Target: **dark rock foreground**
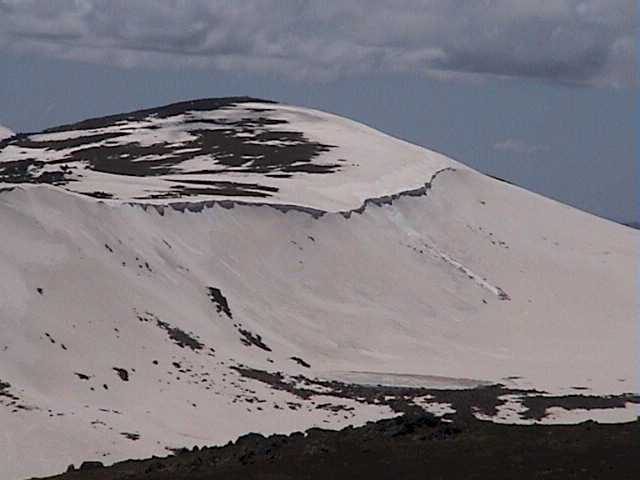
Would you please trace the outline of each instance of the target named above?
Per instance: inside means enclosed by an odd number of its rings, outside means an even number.
[[[228,446],[179,451],[169,457],[119,463],[109,467],[102,467],[97,462],[88,462],[52,479],[61,480],[121,480],[298,479],[539,479],[640,479],[640,450],[637,443],[640,436],[640,422],[610,425],[587,422],[578,425],[536,426],[503,425],[475,420],[444,422],[428,414],[404,416],[337,431],[311,429],[306,432],[266,437],[258,434],[247,434]]]

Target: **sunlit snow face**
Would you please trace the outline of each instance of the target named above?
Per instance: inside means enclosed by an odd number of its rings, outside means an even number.
[[[154,181],[134,199],[173,198],[188,196],[241,196],[265,198],[278,191],[277,187],[263,183],[223,180],[211,176],[223,174],[247,178],[288,178],[300,174],[314,175],[332,173],[339,169],[338,163],[321,161],[318,156],[333,147],[309,139],[285,119],[279,118],[271,103],[231,99],[188,102],[158,109],[93,120],[49,130],[41,134],[19,136],[0,143],[0,183],[48,183],[60,186],[90,178],[96,174],[139,178],[130,180],[144,183],[143,177],[154,177]],[[84,193],[103,198],[118,198],[115,192],[97,190]]]

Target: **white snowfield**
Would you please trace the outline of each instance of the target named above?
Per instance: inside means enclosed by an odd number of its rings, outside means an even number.
[[[247,182],[280,188],[270,198],[203,196],[181,198],[191,209],[147,206],[159,199],[134,200],[143,189],[164,188],[157,177],[126,177],[87,170],[62,186],[6,183],[0,193],[0,469],[7,480],[57,473],[90,458],[108,463],[128,458],[169,454],[168,448],[224,443],[248,432],[290,432],[315,426],[336,428],[396,414],[388,405],[337,396],[323,379],[366,385],[402,385],[435,388],[469,388],[496,383],[551,395],[605,396],[637,393],[636,279],[638,232],[490,178],[431,151],[399,141],[351,121],[305,109],[270,104],[271,116],[285,119],[308,139],[335,147],[314,157],[313,164],[334,164],[340,157],[342,167],[329,173],[298,172],[287,178],[270,178],[255,172],[202,174],[201,178]],[[549,408],[549,416],[536,422],[627,421],[637,418],[638,405],[631,400],[615,408],[579,409]],[[242,369],[280,374],[282,382],[314,391],[306,398],[247,374]],[[495,421],[523,422],[519,395],[507,395]],[[451,412],[451,406],[425,395],[414,402],[440,415]],[[6,146],[0,152],[0,163],[30,157]],[[366,200],[423,188],[410,195],[397,195],[385,202],[370,202],[354,213]],[[98,191],[113,194],[109,199],[96,199],[78,193]],[[174,124],[172,132],[183,142],[183,128]],[[62,153],[42,150],[39,160]],[[210,203],[231,198],[242,203]],[[275,208],[282,203],[305,208]]]

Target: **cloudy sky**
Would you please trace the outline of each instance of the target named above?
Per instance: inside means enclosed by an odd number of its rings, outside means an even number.
[[[639,221],[634,119],[638,87],[637,56],[638,18],[634,0],[322,0],[0,0],[0,123],[19,131],[30,131],[68,121],[190,98],[249,94],[336,112],[447,154],[474,167],[598,214],[625,221]]]

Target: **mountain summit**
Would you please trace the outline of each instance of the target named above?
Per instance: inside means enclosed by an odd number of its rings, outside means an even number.
[[[636,418],[638,406],[635,284],[638,232],[486,176],[444,156],[327,113],[248,98],[225,98],[193,101],[82,122],[0,140],[0,408],[0,469],[8,480],[55,473],[89,458],[106,462],[164,454],[176,448],[225,443],[249,432],[289,432],[314,427],[337,428],[391,416],[415,408],[441,415],[460,414],[493,421],[517,423],[577,422],[588,418],[617,422]]]
[[[74,192],[99,198],[133,202],[162,204],[179,201],[191,202],[221,198],[278,204],[293,204],[328,210],[358,208],[367,199],[423,187],[425,182],[438,171],[458,164],[443,156],[383,134],[356,122],[323,112],[243,97],[199,100],[91,120],[47,130],[38,134],[21,135],[0,144],[0,183],[49,183]]]

